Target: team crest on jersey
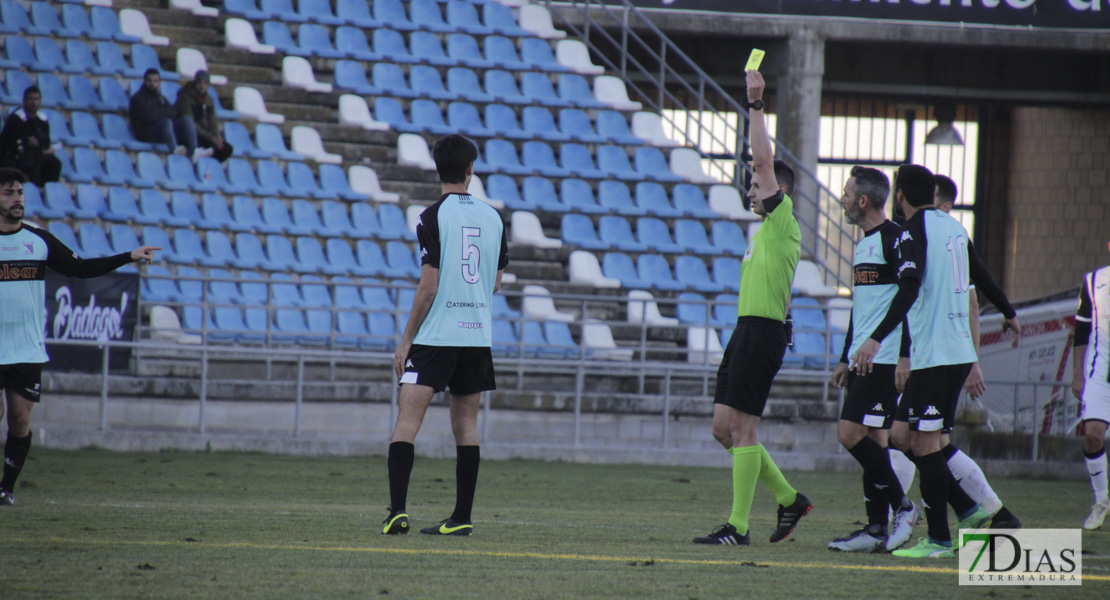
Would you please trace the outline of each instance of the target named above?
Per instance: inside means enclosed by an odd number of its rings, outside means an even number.
[[[30,255],[34,253],[34,242],[23,242],[24,249],[26,254]]]
[[[745,260],[751,259],[753,255],[753,250],[754,244],[749,244],[745,252],[745,257],[744,255]]]

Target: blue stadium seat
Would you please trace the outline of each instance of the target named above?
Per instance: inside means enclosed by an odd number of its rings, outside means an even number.
[[[555,348],[551,348],[544,334],[541,323],[534,321],[525,321],[516,323],[513,325],[521,326],[518,331],[524,346],[524,356],[531,358],[564,358],[565,356],[563,349]]]
[[[685,248],[674,242],[668,227],[663,220],[653,217],[642,217],[637,220],[637,239],[642,242],[651,244],[652,248],[659,253],[674,253],[679,254],[685,252]]]
[[[269,316],[265,308],[248,307],[243,309],[243,319],[249,333],[244,333],[237,336],[237,342],[245,344],[260,344],[265,342],[270,333],[270,325]],[[243,272],[239,276],[256,275],[252,272]]]
[[[80,72],[91,73],[95,75],[113,75],[119,73],[115,68],[100,65],[94,55],[91,49],[84,41],[72,39],[66,41],[65,48],[65,61],[71,66],[79,70],[73,72]]]
[[[574,213],[563,214],[561,222],[561,239],[565,242],[589,250],[607,250],[612,247],[612,241],[599,238],[592,222],[588,216]]]
[[[174,230],[174,247],[179,256],[191,264],[200,264],[211,267],[221,267],[227,265],[231,257],[227,256],[209,256],[205,251],[199,237],[194,230],[182,227]]]
[[[171,154],[167,156],[167,171],[170,181],[176,186],[169,189],[188,189],[200,192],[213,192],[217,190],[216,186],[198,178],[194,165],[190,159],[184,156]]]
[[[420,266],[416,261],[411,247],[406,243],[399,241],[390,241],[386,243],[385,255],[387,264],[394,270],[403,272],[405,277],[416,279],[420,277]]]
[[[73,166],[75,170],[82,178],[89,177],[102,184],[107,185],[123,185],[127,183],[123,178],[108,174],[104,169],[100,159],[92,149],[88,148],[78,147],[73,150]],[[69,179],[74,180],[73,175]]]
[[[555,90],[550,78],[546,73],[536,72],[524,72],[521,76],[521,93],[532,102],[541,104],[545,106],[560,107],[566,106],[567,102],[556,94]]]
[[[335,59],[344,58],[347,54],[333,47],[329,32],[321,24],[302,24],[298,30],[298,46],[303,50],[314,56]]]
[[[345,25],[336,28],[335,35],[335,44],[336,50],[342,53],[346,57],[358,60],[375,62],[382,59],[381,55],[373,51],[365,34],[360,28]],[[337,86],[342,83],[346,86],[346,82],[341,82],[338,73],[338,64],[335,82]]]
[[[98,85],[98,95],[100,103],[109,110],[114,111],[124,111],[128,109],[129,105],[129,98],[121,83],[117,80],[112,78],[104,77],[99,80]]]
[[[302,230],[306,230],[310,233],[303,233],[297,235],[307,235],[311,234],[326,237],[340,234],[341,232],[332,231],[321,222],[319,214],[314,204],[309,201],[302,199],[297,199],[292,202],[291,213],[293,223],[296,228]]]
[[[567,178],[561,182],[561,203],[565,210],[589,214],[604,214],[609,210],[597,204],[590,184],[584,180]]]
[[[560,142],[570,141],[573,137],[568,134],[561,132],[555,124],[554,118],[548,109],[529,105],[522,110],[522,129],[533,136],[539,136],[547,141]]]
[[[336,7],[336,15],[346,23],[355,27],[369,29],[376,29],[383,26],[382,22],[372,17],[369,10],[369,3],[364,0],[337,0]]]
[[[49,219],[60,218],[65,215],[60,214],[56,215],[47,215],[42,212],[46,210],[42,197],[42,193],[34,183],[28,182],[23,184],[25,213],[29,218],[34,217],[44,217]]]
[[[267,123],[257,123],[255,127],[255,133],[256,147],[260,149],[264,149],[268,150],[278,157],[284,160],[297,161],[306,159],[303,155],[288,149],[280,128],[275,125]]]
[[[610,177],[632,181],[644,179],[644,175],[638,172],[632,168],[627,152],[623,147],[611,145],[603,145],[598,147],[597,154],[597,164],[599,169],[603,171]]]
[[[521,40],[520,53],[522,62],[529,63],[533,69],[550,72],[564,72],[569,71],[567,67],[556,61],[550,43],[546,40],[534,37],[526,37]]]
[[[671,269],[665,258],[656,254],[641,254],[636,259],[637,271],[641,279],[650,282],[653,288],[666,291],[680,291],[686,288],[685,284],[674,279]]]
[[[346,206],[335,201],[328,200],[323,202],[321,208],[321,216],[323,229],[326,237],[336,237],[343,236],[355,238],[370,238],[370,232],[363,232],[351,225]]]
[[[687,250],[696,254],[716,256],[721,254],[720,249],[709,242],[704,226],[701,222],[687,219],[680,219],[675,221],[675,242],[687,249]]]
[[[299,345],[321,347],[327,345],[327,338],[310,331],[305,321],[305,316],[303,310],[292,308],[280,308],[275,310],[274,325],[276,332],[271,337],[272,344],[283,345],[295,344]]]
[[[336,314],[337,321],[336,328],[339,335],[336,335],[333,340],[334,346],[338,348],[353,348],[358,347],[362,339],[367,338],[370,334],[366,327],[365,319],[361,313],[353,311],[338,311]]]
[[[128,154],[118,150],[108,150],[105,154],[105,164],[108,175],[115,179],[122,180],[129,186],[141,188],[154,187],[159,184],[159,180],[143,175],[137,174]],[[156,162],[158,171],[164,179],[165,175],[159,158],[150,152],[141,152],[139,156],[140,164],[145,160],[153,163],[147,167],[153,169]]]
[[[719,254],[727,254],[735,256],[743,256],[747,249],[747,243],[745,235],[741,227],[733,221],[720,220],[713,222],[711,229],[711,237],[712,243],[718,250]]]
[[[676,315],[680,323],[684,325],[701,326],[707,326],[712,325],[713,321],[711,319],[705,297],[701,294],[692,292],[683,292],[678,295],[676,307]]]
[[[682,216],[682,212],[671,206],[667,192],[660,184],[652,182],[641,182],[636,185],[635,198],[637,206],[643,209],[649,214],[660,217],[669,218],[676,218]]]
[[[565,143],[560,146],[560,164],[563,168],[573,172],[577,177],[603,179],[607,177],[607,173],[595,166],[589,149],[585,145],[574,143]]]
[[[45,115],[50,127],[50,136],[52,142],[60,142],[68,146],[91,146],[94,140],[90,135],[78,136],[71,132],[69,127],[65,119],[60,112],[48,109],[41,109],[41,113]],[[99,131],[96,131],[96,137],[99,137]]]
[[[92,110],[91,106],[83,103],[77,102],[71,99],[62,81],[54,73],[40,73],[37,77],[37,85],[41,90],[42,104],[45,107],[62,107],[73,110]],[[18,104],[22,104],[21,98]]]
[[[516,175],[527,175],[531,173],[532,169],[521,164],[513,144],[507,140],[493,139],[487,141],[485,145],[485,158],[488,165],[495,171]]]
[[[280,200],[271,197],[263,198],[263,206],[271,206],[265,218],[254,200],[246,196],[236,196],[232,198],[231,214],[235,222],[246,229],[242,230],[271,234],[284,232],[291,223],[284,205]]]
[[[212,343],[234,343],[238,341],[246,342],[240,338],[246,335],[259,336],[263,339],[258,339],[253,343],[261,343],[265,336],[257,333],[248,333],[248,328],[243,319],[242,314],[239,308],[230,306],[217,306],[211,308],[213,320],[212,324],[213,330],[208,333],[208,340]]]
[[[612,143],[620,144],[641,145],[645,143],[642,139],[632,135],[629,129],[628,121],[624,114],[610,110],[604,110],[597,113],[597,127],[598,133]]]
[[[47,232],[57,238],[61,243],[74,252],[80,254],[81,248],[76,237],[75,233],[69,225],[63,222],[57,221],[50,223],[47,227]]]
[[[101,102],[97,93],[96,89],[90,80],[81,75],[70,75],[68,79],[68,91],[70,99],[69,108],[84,110],[104,111],[110,109],[107,105]],[[40,81],[47,75],[40,76]]]
[[[430,100],[420,99],[412,102],[410,106],[410,114],[413,125],[420,131],[430,132],[437,135],[445,135],[449,133],[455,133],[453,129],[447,126],[440,111],[438,103]]]
[[[701,189],[694,185],[686,183],[680,183],[673,188],[673,197],[675,208],[682,211],[683,215],[692,218],[716,220],[721,218],[720,214],[708,208],[705,196]]]
[[[546,211],[559,212],[567,212],[566,208],[562,205],[556,192],[553,182],[545,177],[529,176],[523,180],[522,195],[526,202]]]
[[[62,47],[52,38],[41,37],[35,39],[34,46],[38,69],[36,70],[57,71],[65,73],[84,73],[85,67],[78,65],[71,65],[63,54]],[[53,9],[47,9],[52,13]]]
[[[374,116],[375,120],[388,124],[391,129],[402,132],[416,132],[420,129],[408,120],[401,104],[397,99],[388,97],[378,97],[374,99]]]
[[[494,33],[507,36],[531,36],[531,32],[521,28],[517,24],[516,20],[510,8],[499,3],[495,2],[488,2],[483,5],[482,16],[483,24]]]
[[[350,187],[345,173],[340,166],[332,164],[320,164],[318,168],[321,189],[346,200],[350,200],[354,201],[366,199],[367,195],[354,192]]]
[[[485,107],[484,114],[484,120],[490,128],[497,132],[501,137],[505,137],[511,139],[529,139],[533,137],[531,133],[524,130],[519,126],[515,111],[509,106],[502,104],[489,104]]]
[[[82,32],[67,27],[59,20],[59,16],[50,3],[39,1],[31,2],[30,10],[31,24],[40,31],[40,35],[52,35],[65,38],[72,38],[81,37]]]
[[[437,35],[428,31],[414,31],[409,38],[410,53],[420,62],[435,66],[452,66],[460,62],[447,56]]]
[[[204,251],[206,255],[212,257],[219,257],[223,259],[226,264],[234,264],[238,263],[238,258],[235,254],[233,247],[230,240],[222,231],[214,230],[210,230],[205,233]],[[226,291],[235,290],[231,298],[227,301],[242,302],[238,289],[233,282],[223,284]],[[232,287],[226,288],[227,284]],[[214,301],[210,296],[210,301]]]
[[[141,224],[145,218],[140,211],[135,197],[130,189],[125,187],[112,187],[108,189],[107,204],[107,211],[100,216],[106,220],[121,222],[134,221]],[[146,225],[155,223],[142,223]]]
[[[494,33],[494,29],[488,27],[481,22],[474,3],[463,0],[451,0],[446,3],[446,23],[450,25],[455,29],[473,35],[486,35]]]
[[[15,0],[3,0],[0,4],[0,34],[19,33],[30,35],[49,35],[50,31],[37,26],[32,23],[23,4]]]
[[[634,204],[628,186],[618,181],[605,180],[600,182],[598,189],[598,203],[609,210],[627,216],[643,216],[647,214],[646,210]]]
[[[592,89],[586,79],[579,75],[571,73],[565,73],[558,76],[558,89],[559,97],[567,104],[582,108],[608,108],[605,104],[594,99]]]
[[[216,91],[216,86],[210,86],[208,90],[207,94],[213,101],[215,114],[217,119],[223,121],[238,120],[242,117],[237,111],[225,108],[222,104]]]
[[[112,75],[121,75],[127,77],[132,77],[141,76],[141,74],[136,74],[132,68],[127,62],[119,45],[109,41],[101,41],[96,43],[96,52],[97,66],[93,69],[89,70],[95,74]]]
[[[228,121],[223,124],[223,133],[225,140],[235,148],[236,154],[253,158],[270,158],[274,156],[273,152],[269,150],[257,148],[252,140],[248,131],[244,125],[238,122],[232,121]],[[237,160],[243,163],[242,159],[232,158],[231,161]]]
[[[452,32],[457,29],[453,26],[448,25],[445,21],[439,6],[435,0],[410,0],[409,4],[410,18],[414,25],[418,28],[427,31],[442,33]]]
[[[375,64],[372,69],[373,87],[381,91],[377,93],[404,98],[417,98],[420,94],[413,89],[406,80],[404,73],[398,65],[383,62]]]
[[[350,214],[352,225],[355,229],[359,230],[364,237],[374,238],[379,236],[381,231],[381,226],[374,207],[365,202],[357,202],[350,205]]]
[[[101,146],[104,147],[123,147],[133,151],[141,151],[153,149],[154,145],[150,143],[137,141],[133,136],[128,124],[126,120],[118,114],[111,113],[107,113],[102,116],[102,129],[106,138],[101,140],[102,144],[109,141],[119,145],[117,146]]]
[[[381,225],[380,233],[381,237],[388,239],[399,239],[407,241],[417,241],[416,234],[408,228],[404,215],[398,206],[391,204],[381,204],[378,209],[378,218]]]
[[[493,295],[492,308],[492,315],[497,318],[514,319],[518,319],[521,315],[520,311],[515,310],[510,307],[505,296],[499,294]]]
[[[141,80],[145,71],[150,68],[159,69],[162,81],[162,93],[172,102],[176,101],[177,87],[165,85],[169,83],[176,83],[180,77],[178,73],[163,69],[156,52],[150,45],[138,43],[131,46],[130,60],[132,69],[124,75],[136,77],[140,79],[137,83],[141,85]]]
[[[730,257],[716,257],[713,262],[713,280],[723,286],[727,290],[734,292],[739,292],[740,270],[741,262],[739,259]]]
[[[242,188],[257,196],[276,195],[279,189],[261,185],[256,177],[253,169],[249,163],[242,159],[232,158],[227,161],[228,169],[228,179],[231,184]]]
[[[367,350],[393,352],[396,343],[397,333],[393,315],[385,313],[377,312],[367,315],[368,327],[371,337],[360,340],[360,348]]]
[[[499,102],[513,104],[531,104],[531,99],[521,94],[517,85],[516,80],[512,74],[507,71],[495,69],[486,71],[484,75],[484,88],[487,94],[491,95]]]
[[[45,184],[44,195],[44,208],[43,217],[48,214],[56,215],[52,218],[60,218],[66,216],[82,219],[95,219],[98,215],[94,210],[78,208],[73,199],[67,186],[58,182],[49,182]]]
[[[266,276],[256,271],[248,271],[240,271],[239,276],[241,280],[238,284],[243,303],[246,305],[265,305],[270,303],[270,292],[268,284],[262,281]]]
[[[310,167],[306,164],[302,162],[289,162],[287,165],[289,186],[295,191],[298,196],[310,196],[320,199],[334,199],[338,197],[336,193],[321,188],[315,178]]]
[[[336,16],[332,12],[329,0],[298,0],[298,14],[312,22],[332,26],[342,25],[347,22],[344,18]]]
[[[452,33],[447,37],[446,46],[446,55],[452,59],[455,64],[462,64],[473,68],[488,69],[497,67],[497,64],[484,58],[475,38],[465,33]]]
[[[468,102],[451,102],[447,108],[447,122],[454,130],[471,137],[492,137],[496,134],[494,130],[486,128],[483,124],[476,107]]]
[[[5,73],[5,85],[3,94],[0,97],[0,103],[11,105],[22,105],[23,94],[26,89],[34,84],[28,74],[21,70],[10,70]],[[16,39],[15,36],[8,36],[7,39]]]
[[[168,269],[160,265],[153,265],[146,268],[145,276],[141,278],[142,285],[140,293],[143,301],[160,303],[181,301],[181,294]]]
[[[486,189],[488,197],[501,201],[509,208],[515,210],[534,210],[536,207],[530,203],[525,201],[521,196],[514,179],[508,176],[499,174],[491,174],[486,181]]]
[[[272,161],[259,161],[257,175],[260,182],[265,181],[267,188],[275,190],[277,194],[287,197],[299,197],[300,195],[296,190],[292,189],[287,181],[284,173],[279,165]]]
[[[159,254],[164,260],[175,263],[187,262],[181,260],[176,253],[165,228],[153,226],[145,226],[142,230],[142,244],[144,245],[163,248]],[[180,281],[177,286],[183,291],[185,289]],[[199,301],[199,294],[197,298]]]
[[[372,3],[373,7],[373,17],[380,22],[395,30],[404,31],[410,31],[416,28],[416,25],[409,19],[400,0],[376,0]]]
[[[629,221],[624,216],[610,215],[600,217],[598,228],[598,237],[610,243],[618,250],[625,252],[647,252],[651,246],[636,239],[632,231]]]
[[[402,277],[405,273],[396,271],[389,267],[385,260],[384,256],[380,247],[376,242],[369,240],[360,240],[356,242],[356,255],[358,263],[362,269],[369,274],[375,276],[381,275],[387,277]]]
[[[288,238],[282,235],[269,235],[266,239],[266,253],[270,260],[278,264],[283,265],[282,271],[286,271],[290,268],[299,273],[311,273],[317,271],[314,267],[300,262],[295,255],[292,244]]]
[[[294,10],[292,0],[260,0],[260,10],[273,16],[272,17],[283,21],[295,23],[304,23],[309,19],[306,15],[299,13]]]
[[[141,179],[152,182],[161,187],[168,189],[186,189],[186,186],[170,181],[165,170],[165,166],[160,157],[150,152],[140,152],[138,156],[138,174]]]
[[[605,253],[602,259],[602,271],[605,277],[617,279],[621,282],[621,287],[633,289],[647,289],[651,287],[651,283],[640,278],[635,265],[632,260],[627,254],[616,252]]]
[[[342,59],[337,61],[335,67],[335,88],[342,90],[349,90],[361,95],[375,95],[380,93],[381,89],[370,84],[366,77],[366,73],[362,64],[353,60]]]
[[[122,221],[126,221],[126,218],[121,219],[117,218],[109,218],[111,214],[107,206],[107,202],[104,195],[98,186],[91,184],[84,183],[78,184],[76,192],[76,205],[81,212],[96,214],[97,218],[107,220]]]
[[[84,183],[93,181],[92,177],[82,174],[76,172],[64,147],[56,150],[55,155],[61,163],[61,177],[70,182]]]
[[[663,154],[659,149],[651,147],[640,147],[635,150],[634,157],[636,170],[641,173],[644,177],[658,181],[669,182],[681,182],[683,178],[671,172],[667,160]]]
[[[372,276],[378,274],[379,269],[364,267],[355,259],[352,249],[347,241],[339,238],[328,238],[325,242],[326,259],[329,265],[342,273],[348,273],[359,276]],[[339,296],[339,291],[345,289],[351,290],[355,288],[345,288],[339,287],[337,291],[337,300]]]
[[[516,46],[512,40],[502,36],[487,36],[483,42],[484,52],[483,56],[486,60],[492,63],[495,68],[508,70],[530,70],[530,64],[520,60]]]
[[[551,146],[545,142],[532,140],[524,143],[522,149],[522,163],[533,170],[538,172],[546,177],[569,177],[575,175],[571,170],[560,167],[557,162]],[[552,197],[555,191],[552,187]]]
[[[494,96],[484,92],[476,73],[472,70],[464,67],[452,67],[447,71],[446,82],[447,90],[458,99],[470,102],[489,103],[494,101]]]
[[[509,321],[499,318],[495,318],[493,322],[492,333],[492,345],[491,350],[493,355],[500,358],[515,357],[519,357],[519,351],[518,340],[513,325]]]
[[[365,307],[359,292],[359,288],[355,281],[346,276],[337,276],[331,279],[334,286],[335,307],[342,309],[360,309]],[[330,246],[333,240],[328,240]],[[347,245],[347,251],[351,248]],[[342,245],[346,245],[344,241]]]
[[[394,63],[416,63],[420,61],[411,54],[401,33],[392,29],[381,28],[374,31],[372,38],[373,50],[380,55],[382,60]]]
[[[90,12],[91,23],[90,32],[95,32],[95,34],[109,34],[113,40],[123,43],[134,43],[141,42],[141,38],[127,34],[122,31],[118,16],[115,10],[111,8],[100,6],[92,6]],[[90,35],[90,37],[96,38],[98,35]]]
[[[306,272],[322,272],[329,275],[340,275],[346,273],[346,269],[331,265],[325,257],[323,248],[315,238],[307,237],[298,237],[296,240],[296,253],[300,264],[304,265]],[[330,306],[330,298],[327,305]]]
[[[208,230],[215,229],[221,229],[222,225],[217,222],[209,220],[201,215],[196,198],[192,195],[186,192],[176,191],[171,194],[171,208],[173,216],[199,228]]]
[[[198,179],[206,186],[213,186],[221,192],[229,195],[251,193],[253,190],[242,184],[236,184],[229,181],[221,163],[216,159],[209,157],[201,157],[196,164],[196,172]],[[209,188],[202,191],[212,191]]]
[[[738,309],[738,299],[735,293],[722,293],[717,295],[714,301],[713,306],[712,318],[714,326],[723,327],[734,327],[737,321]]]
[[[168,201],[162,192],[154,189],[144,189],[140,192],[139,205],[140,214],[132,219],[142,224],[165,225],[176,227],[188,227],[192,224],[184,219],[175,216],[170,213]]]
[[[699,292],[716,293],[722,292],[725,288],[720,284],[715,282],[711,279],[705,263],[700,257],[686,255],[676,257],[674,271],[678,281]]]
[[[272,233],[281,233],[295,235],[308,235],[312,233],[311,228],[297,225],[293,222],[286,204],[277,198],[267,197],[262,200],[261,217],[267,229]],[[254,219],[248,215],[252,201],[248,200],[239,203],[237,196],[232,207],[238,219],[240,206],[244,212],[244,217],[248,219]]]
[[[241,269],[253,269],[260,268],[270,271],[286,271],[288,265],[270,260],[264,249],[261,241],[251,233],[241,232],[235,236],[235,248],[238,261],[234,266]]]
[[[204,194],[201,198],[201,213],[204,219],[218,224],[219,228],[237,232],[242,232],[251,231],[251,227],[246,224],[240,223],[233,219],[230,213],[228,202],[222,197],[216,194]]]
[[[578,359],[581,355],[581,350],[571,335],[570,329],[567,323],[555,321],[544,321],[543,326],[543,331],[549,345],[549,351],[562,351],[562,357],[569,359]]]

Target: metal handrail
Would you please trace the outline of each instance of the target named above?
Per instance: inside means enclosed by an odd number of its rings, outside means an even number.
[[[677,122],[661,112],[668,103],[688,114],[708,113],[712,118],[712,125],[722,130],[720,135],[699,119],[686,121],[697,124],[695,136],[687,128],[680,128],[688,144],[724,173],[730,172],[725,159],[736,162],[731,177],[733,187],[742,188],[740,169],[750,175],[752,171],[744,159],[748,156],[745,131],[740,130],[740,117],[746,125],[748,112],[672,41],[639,9],[627,0],[541,0],[561,26],[576,36],[647,105],[659,112],[661,117],[677,129]],[[775,143],[776,153],[794,164],[796,175],[802,175],[810,185],[795,185],[793,200],[814,209],[815,220],[800,225],[813,233],[803,237],[803,252],[812,257],[838,285],[851,288],[852,246],[858,233],[833,208],[839,195],[823,184],[814,173],[783,145]],[[706,101],[706,93],[711,93],[739,118],[736,126],[730,125],[725,115]],[[630,72],[653,83],[658,91],[654,98],[630,78]],[[669,90],[668,85],[676,86],[697,100],[694,107],[688,106]],[[591,37],[600,39],[618,49],[620,56],[618,65]],[[583,28],[577,27],[561,10],[551,10],[555,6],[570,9],[582,17]],[[605,15],[620,32],[619,41],[593,15]],[[640,51],[658,63],[658,72],[644,65],[631,50]],[[706,142],[718,147],[731,149],[726,153],[705,153],[702,144]],[[636,31],[641,27],[657,38],[659,50]],[[686,74],[671,66],[670,60],[677,62]],[[687,74],[694,76],[695,86],[687,80]]]

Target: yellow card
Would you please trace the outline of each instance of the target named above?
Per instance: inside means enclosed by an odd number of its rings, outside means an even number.
[[[753,49],[748,60],[745,71],[752,70],[758,70],[765,55],[765,51],[758,49]]]

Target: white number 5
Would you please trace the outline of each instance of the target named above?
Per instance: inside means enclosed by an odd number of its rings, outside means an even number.
[[[479,237],[481,232],[480,228],[474,227],[462,227],[462,261],[469,261],[473,258],[473,262],[464,262],[461,268],[463,280],[470,284],[475,284],[479,282],[480,276],[479,270],[480,262],[480,251],[478,247],[471,242],[471,238],[475,238]]]

